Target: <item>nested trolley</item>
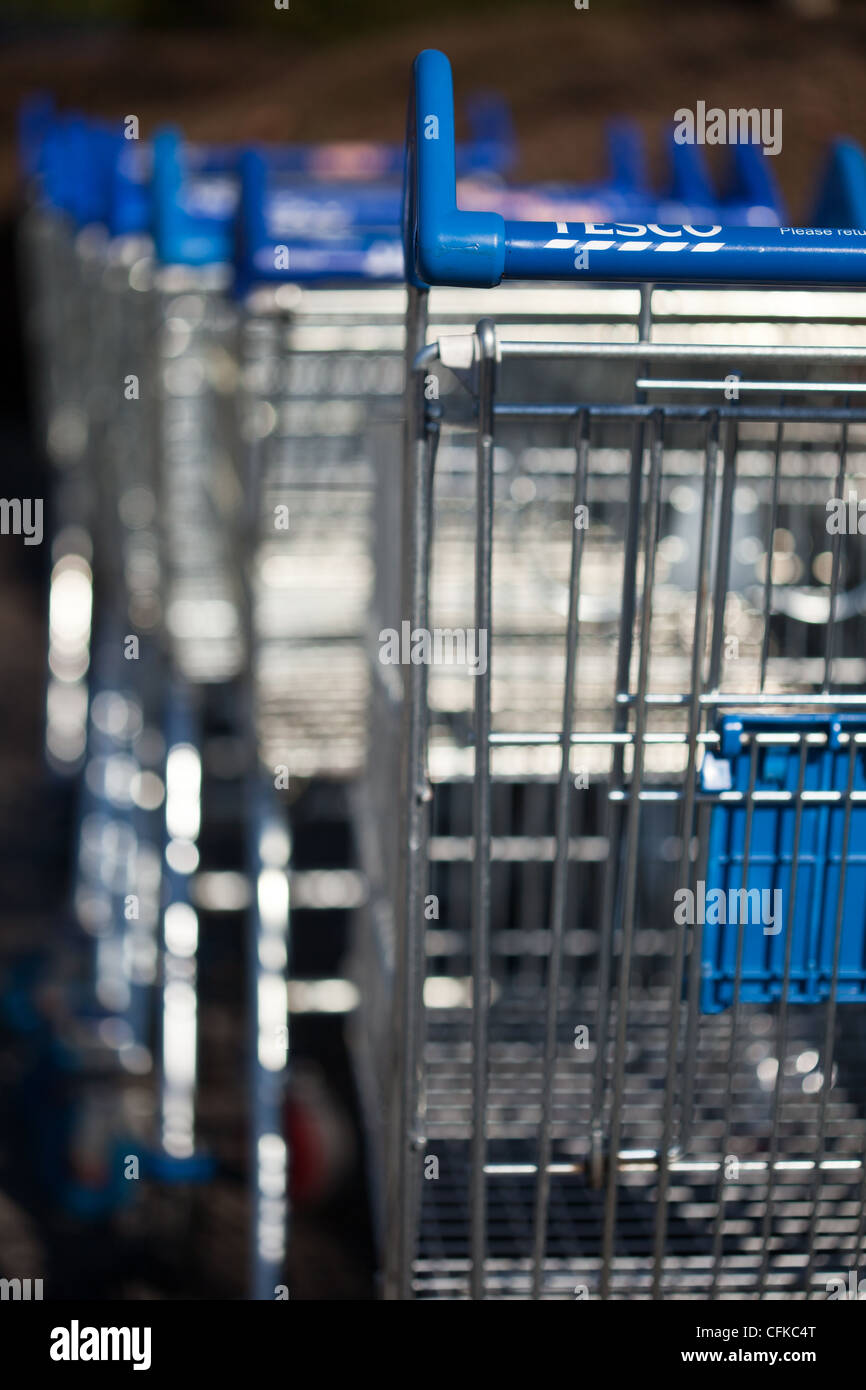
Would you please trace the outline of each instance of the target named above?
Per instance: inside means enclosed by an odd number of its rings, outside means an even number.
[[[866,1071],[862,1043],[866,940],[862,884],[866,727],[863,548],[857,521],[866,436],[862,286],[866,262],[858,230],[511,223],[455,208],[450,68],[441,53],[418,58],[410,114],[406,247],[410,279],[406,456],[380,507],[367,827],[385,971],[374,1010],[391,1010],[389,1035],[370,1020],[390,1101],[385,1162],[386,1294],[391,1297],[826,1298],[829,1277],[859,1266],[866,1223]],[[485,318],[473,334],[426,339],[429,285],[491,286],[504,279],[636,284],[632,332],[597,341],[509,341]],[[475,515],[474,555],[446,543],[458,510]],[[461,492],[449,481],[468,445],[474,452],[474,483]],[[840,187],[828,205],[853,206],[850,188]]]

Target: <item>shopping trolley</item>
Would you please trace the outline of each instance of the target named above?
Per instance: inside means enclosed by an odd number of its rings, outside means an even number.
[[[214,1167],[195,1151],[197,907],[193,900],[200,815],[201,691],[230,684],[242,666],[242,559],[237,550],[241,487],[232,481],[233,400],[225,345],[236,321],[227,289],[237,189],[226,174],[238,152],[194,152],[197,174],[174,221],[168,213],[178,190],[170,135],[143,149],[77,118],[64,118],[49,129],[36,164],[40,177],[24,238],[35,274],[40,375],[48,384],[44,431],[53,463],[77,485],[60,489],[57,562],[52,581],[48,746],[58,743],[70,770],[83,764],[76,854],[74,972],[65,956],[61,976],[79,982],[69,1004],[77,1021],[73,1054],[86,1027],[122,1069],[143,1076],[157,1032],[159,1136],[155,1149],[140,1132],[149,1108],[136,1098],[137,1124],[124,1138],[149,1175],[181,1183],[210,1175]],[[82,696],[74,748],[52,685]],[[107,1181],[101,1209],[135,1186]],[[75,443],[72,469],[57,446]],[[159,1017],[155,1031],[152,1013],[157,979]],[[115,1096],[111,1125],[124,1116]],[[86,625],[81,617],[87,583]]]
[[[408,142],[407,261],[411,280],[407,455],[381,517],[373,687],[379,741],[368,775],[368,804],[377,809],[382,915],[391,922],[393,990],[385,973],[374,1008],[390,1010],[392,1029],[382,1057],[392,1084],[386,1168],[386,1293],[392,1297],[824,1297],[829,1276],[859,1262],[864,1234],[863,919],[857,837],[863,781],[862,553],[855,535],[828,532],[827,519],[862,474],[863,372],[860,229],[525,223],[457,210],[454,194],[450,66],[431,51],[416,60]],[[641,284],[631,336],[614,342],[512,341],[483,319],[472,334],[425,339],[428,285],[495,286],[502,279]],[[450,521],[441,461],[469,443],[475,455],[475,552],[448,587],[436,569],[436,536]],[[855,189],[839,166],[828,206],[853,205]],[[472,796],[458,824],[448,815],[467,784]],[[440,375],[460,388],[429,400]]]
[[[365,491],[370,465],[363,447],[368,397],[399,400],[401,363],[392,350],[403,320],[391,284],[402,272],[402,249],[397,234],[400,190],[384,181],[337,184],[324,179],[327,159],[248,150],[237,163],[238,186],[209,206],[196,197],[197,179],[176,136],[167,131],[154,142],[157,259],[196,275],[222,270],[227,254],[233,255],[232,295],[214,282],[214,306],[225,326],[208,368],[197,375],[212,398],[230,402],[234,414],[200,458],[184,441],[172,477],[185,465],[206,489],[212,487],[214,446],[228,439],[227,464],[243,486],[229,488],[229,521],[205,528],[226,547],[219,561],[209,560],[206,581],[189,592],[189,624],[175,662],[196,685],[226,677],[189,670],[189,638],[202,630],[202,607],[229,578],[232,631],[241,636],[232,723],[243,741],[243,815],[254,924],[250,936],[250,984],[254,1297],[271,1299],[282,1269],[286,1234],[287,1153],[282,1128],[282,1094],[288,1057],[287,1008],[289,893],[293,912],[351,906],[359,894],[358,874],[346,863],[304,874],[290,859],[296,814],[286,826],[274,803],[274,786],[289,792],[289,803],[312,782],[344,780],[361,765],[365,666],[358,638],[363,623],[366,559]],[[348,1007],[346,982],[300,980],[309,1007],[336,1013]],[[305,934],[295,921],[294,961],[302,961]],[[370,315],[371,295],[383,287],[386,300]],[[185,564],[189,533],[186,527],[177,565]],[[161,316],[171,326],[181,317],[176,307]],[[478,162],[490,165],[489,139]],[[185,334],[184,347],[194,348],[197,334]]]
[[[391,966],[393,943],[377,909],[394,869],[369,846],[371,814],[354,784],[363,755],[379,758],[383,744],[377,722],[390,716],[371,696],[361,654],[384,580],[380,549],[370,587],[372,516],[388,516],[392,536],[402,525],[393,509],[401,489],[393,472],[401,457],[404,333],[403,296],[389,282],[402,267],[402,250],[386,226],[337,233],[326,219],[316,240],[289,241],[303,229],[266,194],[267,174],[263,161],[251,154],[245,164],[245,264],[240,277],[256,287],[248,298],[248,368],[241,375],[254,389],[247,418],[259,461],[252,471],[264,481],[263,546],[260,567],[260,735],[272,766],[284,760],[286,732],[291,733],[295,765],[350,780],[361,859],[374,884],[353,942],[349,971],[365,1005],[350,1021],[348,1030],[373,1153],[379,1152],[386,1009],[376,1007]],[[567,321],[604,340],[627,332],[634,294],[550,288],[540,295],[511,286],[489,291],[463,288],[433,292],[429,320],[447,334],[464,333],[481,312],[498,312],[519,336],[556,334]],[[644,214],[651,219],[666,203],[647,187],[634,130],[617,125],[609,129],[609,179],[596,187],[494,187],[463,179],[459,185],[461,198],[482,198],[515,215],[557,218]],[[447,462],[452,525],[445,545],[463,549],[470,524],[466,451],[457,450]],[[711,187],[675,147],[673,163],[677,196],[706,211]],[[296,534],[274,534],[274,510],[291,495]],[[371,820],[389,816],[394,796],[386,790]],[[289,595],[304,583],[307,599],[300,609]],[[375,1159],[372,1164],[374,1208],[380,1206]],[[466,708],[453,709],[454,724],[466,723]],[[261,210],[270,205],[272,222],[267,230]],[[454,568],[450,580],[459,591],[462,575]],[[449,582],[449,561],[443,558],[443,582]]]
[[[393,190],[373,186],[360,191],[285,183],[282,168],[252,149],[241,160],[240,247],[236,278],[242,309],[237,372],[241,384],[243,445],[262,505],[258,522],[261,545],[255,563],[259,738],[267,767],[288,764],[299,781],[318,776],[353,778],[363,765],[366,739],[367,671],[364,657],[371,579],[371,506],[382,476],[379,461],[392,453],[402,427],[405,326],[402,252]],[[643,206],[649,216],[660,207],[657,196],[640,189],[640,159],[622,154],[623,131],[611,130],[611,182],[591,188],[517,188],[461,179],[463,196],[486,194],[499,208],[563,216]],[[543,329],[554,316],[620,328],[622,309],[616,298],[562,296],[552,291],[542,299],[506,292],[509,322]],[[502,297],[461,290],[439,295],[431,313],[437,324],[457,332]]]
[[[75,504],[58,507],[75,544],[76,576],[87,581],[96,616],[74,652],[79,705],[75,745],[60,761],[74,770],[81,764],[89,702],[76,906],[79,923],[96,937],[94,970],[77,970],[96,995],[96,1008],[117,1010],[131,970],[141,984],[156,982],[154,904],[163,901],[159,1001],[159,1147],[147,1155],[150,1175],[183,1180],[209,1170],[195,1161],[196,1089],[196,984],[198,880],[203,715],[215,713],[242,742],[250,728],[246,526],[235,424],[237,300],[228,295],[240,192],[239,149],[190,149],[170,130],[144,145],[76,118],[57,120],[40,108],[27,122],[28,171],[43,180],[24,237],[32,269],[41,372],[51,388],[42,415],[52,460],[69,439],[75,446]],[[246,741],[241,758],[249,778],[237,812],[250,831],[246,867],[253,890],[251,945],[253,1168],[256,1178],[254,1288],[269,1299],[283,1262],[286,1174],[280,1090],[286,1062],[285,990],[287,898],[281,889],[289,841],[259,781],[256,748]],[[400,199],[398,183],[369,186],[370,176],[387,177],[403,165],[399,146],[269,149],[265,158],[282,176],[283,231],[307,231],[310,209],[302,190],[314,186],[317,206],[332,212],[338,197],[355,219],[384,201],[394,244],[390,263],[396,276],[403,262],[396,231]],[[145,787],[161,806],[165,787],[165,833],[144,886],[142,846],[128,820],[130,785],[144,781],[135,760],[148,734],[159,764]],[[461,152],[468,168],[496,174],[512,157],[501,108],[487,100],[474,115],[475,142]],[[150,1043],[142,991],[136,988],[134,1036],[139,1065]],[[112,364],[122,365],[136,404],[111,391],[106,375]],[[145,920],[130,927],[121,910],[133,885]],[[120,660],[127,627],[143,647],[134,667]],[[123,765],[121,813],[104,784]],[[63,719],[49,720],[49,751],[64,731]],[[120,690],[134,671],[139,690]]]
[[[44,1046],[48,1069],[55,1068],[66,1096],[67,1141],[53,1142],[53,1191],[76,1214],[102,1216],[131,1195],[135,1186],[123,1180],[122,1156],[134,1141],[143,1077],[150,1067],[150,995],[156,975],[156,937],[160,891],[160,839],[153,792],[160,754],[152,722],[153,692],[161,683],[147,658],[148,624],[147,526],[140,510],[152,475],[138,428],[116,405],[124,396],[123,364],[140,381],[144,325],[133,303],[127,316],[118,314],[117,279],[140,255],[140,238],[109,238],[105,152],[120,137],[77,118],[57,118],[44,109],[23,163],[32,185],[22,228],[40,439],[55,478],[52,513],[46,750],[52,772],[78,777],[71,921],[57,934],[53,975],[64,982],[63,1008],[56,996]],[[128,631],[141,631],[141,666],[124,659]],[[72,1156],[68,1174],[63,1172],[63,1155]]]
[[[285,1237],[286,1152],[282,1134],[281,1097],[287,1059],[288,889],[294,914],[353,907],[362,891],[355,868],[342,862],[305,873],[290,859],[298,793],[328,781],[338,794],[320,799],[336,822],[346,817],[339,790],[363,764],[365,662],[361,643],[369,562],[367,538],[372,467],[365,445],[369,415],[399,401],[402,388],[402,296],[393,284],[402,276],[398,186],[384,182],[335,184],[321,176],[342,172],[330,158],[249,150],[239,159],[237,199],[196,200],[196,176],[176,135],[167,131],[155,141],[157,258],[201,272],[235,253],[232,296],[213,286],[228,331],[220,341],[221,376],[237,410],[227,434],[232,465],[240,470],[249,504],[231,528],[213,524],[208,531],[229,541],[227,552],[188,603],[190,622],[177,662],[188,662],[188,637],[202,629],[201,605],[229,575],[241,597],[232,626],[244,639],[234,724],[242,731],[247,785],[243,799],[255,927],[250,936],[252,1149],[255,1297],[270,1298],[280,1275]],[[351,1007],[352,992],[345,981],[299,979],[294,1007],[337,1013]],[[272,804],[274,785],[288,792],[292,811],[287,829]],[[205,486],[210,475],[184,442],[181,457]],[[303,962],[305,932],[293,930],[294,963]],[[477,163],[490,165],[486,144]]]
[[[358,780],[367,752],[368,678],[365,655],[373,574],[372,527],[380,491],[392,487],[385,459],[398,459],[402,417],[405,293],[396,201],[384,186],[335,190],[285,182],[283,169],[252,149],[241,160],[240,254],[235,282],[242,295],[237,375],[241,386],[242,434],[257,512],[251,561],[254,714],[261,765],[290,781],[291,821],[301,793],[328,800],[333,809],[335,841],[358,798]],[[589,215],[636,198],[637,175],[612,148],[612,184],[594,189],[523,190],[463,179],[462,191],[495,198],[498,205]],[[291,866],[292,904],[296,910],[359,908],[366,900],[366,887],[352,855],[322,871]],[[355,1025],[356,989],[346,980],[322,982],[323,1008],[348,1011],[353,1061],[371,1131],[379,1110],[377,1041]],[[574,297],[548,295],[543,306],[507,292],[510,321],[525,327],[543,317],[599,315],[599,305],[576,304]],[[378,973],[379,931],[356,932],[348,971],[369,1003]],[[466,330],[481,308],[466,291],[443,292],[433,310],[436,323],[451,331]],[[309,955],[295,932],[296,1001],[306,987]],[[602,317],[617,312],[608,301]],[[363,838],[363,815],[354,817]]]

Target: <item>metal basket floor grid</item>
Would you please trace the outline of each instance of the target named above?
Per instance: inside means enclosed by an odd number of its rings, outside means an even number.
[[[866,1134],[866,1079],[858,1040],[864,1009],[846,1010],[834,1052],[834,1085],[818,1140],[821,1040],[815,1018],[798,1014],[785,1056],[776,1160],[771,1175],[765,1154],[771,1128],[776,1064],[771,1014],[751,1008],[732,1047],[730,1017],[699,1033],[689,1154],[673,1161],[668,1203],[668,1236],[661,1274],[663,1297],[757,1296],[826,1296],[826,1279],[848,1263],[862,1239],[862,1156]],[[512,1004],[491,1011],[488,1095],[487,1285],[490,1297],[526,1297],[530,1289],[537,1138],[542,1111],[544,998],[529,990]],[[419,1297],[462,1297],[468,1289],[471,1059],[469,1010],[429,1010],[426,1050],[426,1153],[437,1156],[438,1177],[423,1188],[414,1286]],[[586,1183],[590,1157],[585,1139],[592,1116],[592,1051],[576,1052],[572,1027],[560,1026],[552,1092],[552,1164],[549,1231],[542,1297],[588,1297],[599,1287],[604,1194]],[[629,1010],[628,1080],[623,1097],[622,1183],[611,1297],[650,1297],[656,1205],[656,1150],[662,1122],[669,1029],[669,994],[660,989]],[[592,1036],[598,1000],[586,992],[569,998],[562,1017],[585,1019]]]

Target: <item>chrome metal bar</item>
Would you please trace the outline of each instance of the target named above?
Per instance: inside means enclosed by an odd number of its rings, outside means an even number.
[[[422,1135],[418,1132],[422,1061],[420,1041],[423,1013],[422,995],[425,960],[422,941],[424,896],[428,871],[426,849],[430,793],[426,778],[427,702],[427,666],[420,664],[404,667],[404,683],[401,772],[404,785],[395,958],[395,995],[393,1028],[394,1084],[390,1122],[390,1169],[385,1256],[385,1297],[393,1300],[412,1298],[412,1270],[416,1249]],[[427,628],[429,557],[431,530],[430,500],[434,455],[425,409],[422,377],[417,375],[409,381],[404,480],[403,534],[405,549],[402,568],[403,610],[411,615],[412,627]],[[407,361],[411,361],[426,332],[427,293],[410,287],[407,316]]]
[[[615,917],[620,886],[619,873],[624,817],[614,797],[610,796],[605,809],[608,858],[604,879],[599,950],[598,1004],[596,1014],[597,1036],[590,1129],[595,1181],[600,1186],[603,1179],[603,1125],[605,1074],[609,1034]],[[615,682],[616,695],[629,690],[636,597],[637,569],[640,539],[640,500],[642,496],[645,426],[638,422],[632,435],[620,611]],[[640,341],[648,342],[652,326],[652,285],[641,285],[637,331]],[[622,790],[624,774],[623,750],[616,748],[613,753],[610,782],[611,790]],[[627,731],[628,711],[615,704],[615,732],[620,735]],[[640,405],[646,398],[637,390],[634,399]],[[637,370],[645,370],[642,361]]]
[[[763,624],[760,665],[759,687],[762,694],[765,690],[770,640],[770,617],[773,586],[773,561],[774,539],[776,533],[778,516],[782,442],[784,425],[780,420],[777,425],[774,450],[772,491],[767,541],[767,559],[764,583]]]
[[[553,1091],[557,1050],[557,1026],[561,981],[562,953],[568,892],[569,846],[569,821],[571,802],[570,748],[577,676],[581,566],[585,528],[578,525],[578,510],[586,505],[588,450],[588,421],[584,418],[580,427],[576,460],[567,624],[565,674],[563,692],[560,763],[556,800],[555,835],[556,841],[549,928],[550,941],[545,1004],[545,1035],[542,1071],[541,1114],[539,1134],[539,1177],[535,1193],[532,1292],[533,1300],[541,1297],[550,1189],[548,1170],[552,1145]]]
[[[813,1174],[817,1171],[829,1173],[849,1173],[866,1172],[866,1159],[827,1159],[819,1161],[812,1157],[797,1157],[776,1160],[773,1164],[761,1157],[740,1161],[739,1166],[741,1174],[760,1174],[769,1172]],[[658,1168],[660,1156],[657,1150],[620,1150],[613,1166],[620,1172],[634,1172],[655,1173]],[[701,1159],[686,1157],[669,1156],[667,1166],[672,1174],[724,1175],[724,1158]],[[508,1176],[518,1174],[535,1175],[538,1171],[537,1163],[488,1163],[485,1170],[489,1176]],[[581,1160],[572,1162],[555,1162],[550,1164],[548,1170],[552,1175],[575,1176],[588,1176],[589,1163]]]
[[[718,692],[722,680],[726,601],[729,589],[733,516],[733,504],[737,478],[737,423],[730,422],[727,429],[724,453],[724,464],[721,481],[721,494],[717,510],[718,523],[714,564],[715,576],[709,667],[707,675],[707,687],[710,692]]]
[[[715,540],[713,606],[709,661],[706,684],[711,691],[718,690],[722,677],[727,601],[730,585],[730,569],[732,557],[734,500],[737,481],[738,425],[729,421],[726,434]],[[685,1036],[680,1131],[680,1145],[685,1148],[689,1143],[694,1100],[695,1069],[697,1064],[698,1003],[703,924],[697,923],[692,936],[687,995],[687,1026]],[[705,801],[695,790],[696,766],[690,759],[686,792],[699,806],[699,817],[705,813]],[[691,688],[693,718],[700,709],[703,682],[699,679],[700,671],[693,670]]]
[[[820,707],[834,709],[837,705],[851,709],[866,708],[866,692],[856,693],[787,693],[717,692],[701,694],[700,701],[702,706],[720,709],[751,708]],[[685,694],[671,696],[649,692],[645,697],[645,704],[659,708],[673,708],[686,706],[691,698]],[[620,703],[634,704],[637,696],[617,697]]]
[[[726,1087],[723,1111],[723,1124],[724,1134],[716,1195],[716,1209],[713,1228],[711,1299],[716,1296],[723,1255],[724,1207],[726,1177],[724,1163],[731,1146],[732,1127],[734,1106],[734,1082],[737,1047],[742,1017],[741,994],[743,957],[745,941],[745,918],[738,922],[731,1019],[727,1058],[727,1072],[731,1083]],[[749,765],[749,793],[747,797],[743,855],[742,886],[747,886],[751,849],[754,814],[754,793],[757,777],[759,745],[754,740],[751,745]]]
[[[798,795],[791,859],[791,875],[787,913],[784,970],[782,989],[778,1008],[776,1038],[776,1050],[777,1066],[773,1097],[772,1126],[770,1140],[767,1194],[762,1225],[762,1245],[758,1284],[759,1298],[766,1295],[770,1262],[774,1207],[774,1167],[778,1154],[783,1104],[784,1064],[787,1051],[789,998],[793,940],[793,927],[802,825],[802,796],[807,764],[807,745],[804,740],[800,749],[798,776]]]
[[[821,692],[829,692],[831,684],[835,633],[836,633],[836,611],[841,569],[841,532],[837,530],[832,537],[832,564],[829,603],[829,617],[826,629],[824,659],[825,666]],[[839,470],[836,482],[836,498],[844,498],[847,466],[848,434],[848,424],[842,423],[839,456]]]
[[[745,391],[800,394],[858,394],[866,391],[866,383],[790,381],[752,381],[737,379],[736,388],[738,393]],[[725,398],[725,394],[730,388],[730,383],[723,379],[716,381],[706,380],[642,378],[637,383],[643,390],[686,391],[717,391]]]
[[[866,423],[866,409],[851,407],[830,407],[758,406],[710,404],[680,405],[665,403],[663,410],[666,419],[672,422],[700,422],[717,413],[720,420],[734,420],[745,423],[784,422],[805,424]],[[601,404],[591,401],[576,401],[567,405],[526,403],[504,403],[494,406],[494,419],[511,422],[556,421],[568,422],[586,411],[591,421],[650,420],[660,407],[659,403],[637,404]]]
[[[618,1153],[622,1128],[631,966],[635,921],[638,838],[640,823],[640,798],[634,796],[627,807],[622,922],[623,941],[620,960],[610,1135],[610,1150]],[[646,689],[650,652],[652,605],[660,505],[660,486],[663,446],[663,419],[659,416],[655,422],[655,431],[651,446],[651,462],[647,503],[639,655],[638,692]],[[602,1244],[601,1298],[608,1298],[615,1250],[618,1188],[615,1169],[611,1166],[607,1176]],[[644,750],[643,737],[646,719],[646,707],[639,694],[635,712],[634,761],[631,776],[631,785],[640,787],[643,778]]]
[[[484,670],[475,677],[475,772],[473,788],[473,822],[475,849],[472,876],[473,1003],[472,1020],[472,1120],[470,1216],[471,1228],[471,1295],[474,1300],[485,1298],[485,1260],[487,1236],[486,1182],[489,1015],[491,998],[490,932],[490,883],[491,796],[490,773],[490,709],[492,642],[492,555],[494,506],[493,483],[493,405],[497,343],[493,321],[481,320],[477,330],[479,361],[475,576],[475,632],[487,635],[488,657]]]
[[[574,359],[656,361],[672,362],[715,361],[731,362],[772,360],[782,362],[795,362],[810,365],[829,363],[861,364],[866,362],[866,348],[737,344],[680,343],[676,344],[640,341],[630,343],[608,342],[558,342],[515,341],[506,339],[500,342],[500,355],[503,360],[513,356],[519,359]]]
[[[692,845],[696,794],[698,735],[702,713],[699,698],[703,685],[708,614],[707,609],[710,581],[713,505],[717,479],[719,437],[718,422],[711,422],[708,433],[703,486],[691,659],[690,686],[693,698],[689,709],[687,738],[688,750],[680,824],[681,851],[677,886],[692,887],[694,872]],[[674,1120],[675,1089],[678,1070],[679,1031],[682,1008],[681,1000],[687,925],[682,921],[677,927],[671,976],[671,1012],[668,1044],[666,1081],[662,1120],[661,1159],[657,1199],[653,1259],[652,1298],[661,1298],[667,1226],[667,1199],[669,1179],[666,1157],[670,1149]],[[690,1038],[686,1045],[686,1065],[697,1056]],[[688,1117],[691,1086],[687,1086],[683,1104]]]
[[[818,1096],[816,1124],[816,1159],[826,1156],[828,1099],[834,1084],[834,1061],[839,975],[845,893],[849,856],[852,802],[851,797],[855,777],[858,748],[852,740],[848,749],[847,789],[840,856],[839,881],[834,927],[832,978],[829,998],[827,1003],[822,1058],[822,1082]],[[820,1169],[816,1169],[812,1193],[807,1242],[807,1264],[803,1285],[809,1290],[814,1273],[820,1204]]]

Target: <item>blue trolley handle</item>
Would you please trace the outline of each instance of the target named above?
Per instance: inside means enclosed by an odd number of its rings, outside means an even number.
[[[746,282],[769,284],[866,285],[866,229],[745,228],[507,221],[497,213],[464,211],[457,208],[452,77],[448,59],[437,50],[425,50],[415,59],[407,134],[406,182],[404,196],[404,242],[408,278],[416,285],[494,286],[504,279],[557,281]]]

